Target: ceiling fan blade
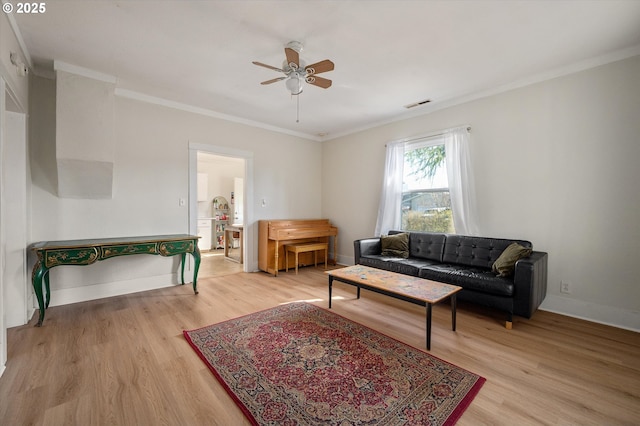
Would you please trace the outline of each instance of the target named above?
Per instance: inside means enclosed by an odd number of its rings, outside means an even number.
[[[326,72],[334,70],[334,63],[327,59],[322,61],[306,66],[305,70],[306,70],[308,74],[317,74]]]
[[[288,77],[284,76],[286,77],[280,77],[265,81],[261,82],[260,84],[264,85],[271,84],[285,79]]]
[[[298,52],[293,49],[286,47],[285,52],[288,64],[295,64],[296,68],[300,67],[299,66],[299,56]]]
[[[307,76],[306,78],[306,82],[313,85],[323,88],[328,88],[332,85],[332,81],[331,80],[320,77],[313,75],[311,76]]]
[[[252,63],[256,65],[270,69],[281,72],[285,72],[282,69],[278,68],[262,63],[261,62],[253,61]]]

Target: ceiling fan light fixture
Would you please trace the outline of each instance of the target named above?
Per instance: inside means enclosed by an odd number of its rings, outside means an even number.
[[[304,80],[300,78],[297,74],[293,74],[286,80],[285,84],[287,89],[291,94],[292,95],[299,95],[303,90],[303,84]]]

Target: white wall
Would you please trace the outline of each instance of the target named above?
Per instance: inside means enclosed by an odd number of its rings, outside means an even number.
[[[529,239],[535,248],[549,253],[548,294],[542,308],[640,331],[640,288],[635,265],[640,237],[640,192],[635,188],[640,176],[640,56],[585,71],[470,102],[323,143],[323,216],[331,219],[340,228],[339,259],[345,263],[353,263],[353,240],[373,235],[384,166],[385,146],[387,142],[466,124],[471,125],[472,146],[471,150],[477,192],[479,226],[484,236]],[[561,279],[571,283],[571,295],[559,293]]]
[[[189,232],[188,204],[180,207],[179,198],[189,199],[189,142],[233,148],[254,153],[254,192],[258,201],[252,208],[254,220],[264,219],[320,217],[321,208],[320,192],[321,178],[321,144],[291,136],[117,96],[115,102],[115,127],[113,200],[59,199],[53,190],[55,186],[55,149],[47,131],[41,128],[38,137],[32,135],[33,199],[33,241],[163,234]],[[177,257],[169,259],[153,256],[134,256],[113,259],[86,267],[63,266],[51,269],[52,306],[81,300],[170,285],[176,282]],[[55,102],[55,82],[35,77],[34,87],[42,97],[32,112],[33,119],[45,126],[52,126]],[[253,258],[257,259],[257,240],[246,248],[255,252]],[[258,202],[263,197],[270,201],[264,209]],[[255,221],[246,225],[255,228],[254,234],[257,239],[257,225]]]

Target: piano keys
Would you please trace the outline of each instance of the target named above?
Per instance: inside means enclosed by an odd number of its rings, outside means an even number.
[[[330,237],[333,237],[333,259],[329,259],[329,263],[336,264],[337,244],[338,229],[330,224],[329,219],[293,220],[259,220],[259,241],[258,252],[259,269],[277,276],[279,270],[285,269],[285,258],[284,245],[291,243],[314,242],[324,242],[329,243]],[[299,262],[303,265],[313,263],[313,253],[300,253]]]

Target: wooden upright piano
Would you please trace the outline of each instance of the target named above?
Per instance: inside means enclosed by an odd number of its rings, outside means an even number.
[[[330,224],[329,219],[314,219],[310,220],[259,220],[259,269],[277,276],[278,271],[285,268],[285,259],[284,246],[289,243],[316,242],[329,242],[330,237],[333,237],[333,259],[330,259],[330,263],[336,263],[338,229]],[[301,253],[299,260],[300,265],[312,264],[313,253]]]

